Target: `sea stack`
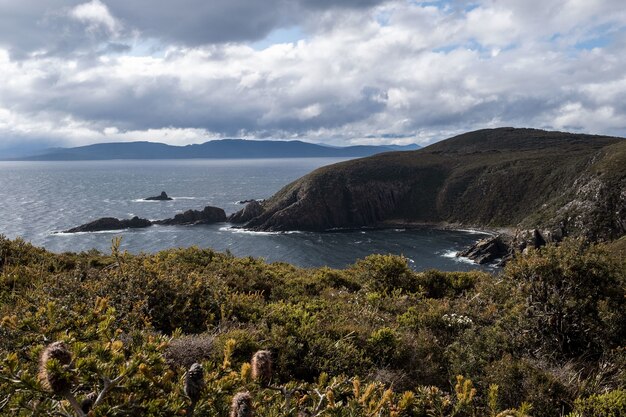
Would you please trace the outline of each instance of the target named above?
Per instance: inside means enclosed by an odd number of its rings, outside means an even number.
[[[168,196],[166,192],[164,191],[163,190],[159,196],[150,197],[143,199],[146,201],[168,201],[172,200],[172,198]]]

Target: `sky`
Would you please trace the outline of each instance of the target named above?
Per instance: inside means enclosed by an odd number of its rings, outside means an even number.
[[[335,145],[431,143],[462,132],[491,127],[509,126],[626,136],[626,3],[622,0],[447,0],[437,1],[383,0],[90,0],[0,0],[0,153],[51,146],[77,146],[94,143],[145,140],[181,145],[228,137],[294,139]]]

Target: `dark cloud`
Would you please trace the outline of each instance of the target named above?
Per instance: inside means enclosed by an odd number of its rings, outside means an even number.
[[[75,53],[81,54],[92,53],[94,49],[102,51],[111,38],[111,34],[94,26],[87,31],[85,24],[70,17],[71,10],[83,2],[67,0],[48,0],[41,2],[34,0],[15,1],[5,0],[0,0],[0,46],[9,50],[13,58],[24,59],[35,52],[38,56],[60,56]]]
[[[129,39],[138,34],[144,39],[151,38],[161,41],[163,45],[174,44],[190,46],[261,40],[275,29],[297,25],[305,19],[310,19],[312,14],[337,9],[358,9],[372,7],[387,0],[269,0],[260,1],[240,0],[183,0],[179,1],[159,0],[91,0],[87,1],[65,0],[48,0],[44,2],[33,0],[12,1],[0,0],[0,46],[8,48],[15,58],[23,58],[34,51],[43,51],[50,55],[64,55],[70,53],[85,53],[95,48],[99,54],[104,51],[123,52],[129,47],[121,39]],[[117,33],[113,33],[104,25],[90,25],[83,20],[72,18],[72,9],[94,1],[106,8],[119,25]]]
[[[160,140],[172,143],[199,142],[209,136],[298,137],[316,140],[406,142],[415,137],[424,142],[465,130],[502,125],[569,128],[595,133],[626,134],[626,83],[623,72],[626,49],[622,31],[617,30],[605,48],[575,49],[582,36],[594,36],[597,26],[626,27],[626,12],[601,15],[589,11],[587,3],[575,3],[564,15],[532,14],[531,6],[487,0],[471,8],[440,9],[408,2],[303,0],[227,0],[170,2],[106,0],[50,0],[46,2],[0,0],[0,77],[0,137],[19,141],[51,138],[76,144],[117,140]],[[243,41],[260,39],[276,29],[302,23],[308,36],[305,41],[255,49]],[[563,0],[527,0],[534,7],[545,1],[551,10],[563,5]],[[558,30],[562,35],[551,41],[549,30]],[[613,10],[616,3],[608,2],[601,12]]]

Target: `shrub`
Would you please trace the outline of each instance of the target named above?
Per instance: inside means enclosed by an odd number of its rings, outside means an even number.
[[[529,337],[530,346],[541,346],[544,355],[549,355],[553,352],[563,357],[593,356],[597,357],[615,347],[626,339],[626,305],[625,288],[626,276],[624,267],[610,258],[603,248],[596,246],[587,247],[581,240],[569,239],[559,246],[548,246],[537,251],[532,251],[526,256],[519,257],[508,265],[505,272],[506,278],[521,283],[522,293],[526,296],[527,326],[524,330]]]
[[[415,274],[409,267],[407,259],[403,257],[391,255],[371,255],[362,260],[357,262],[352,268],[355,273],[370,290],[375,291],[391,291],[394,289],[400,289],[409,292],[415,292],[419,289]]]
[[[595,395],[585,398],[580,398],[575,401],[574,410],[568,417],[622,417],[626,415],[626,390],[615,390],[605,394]]]

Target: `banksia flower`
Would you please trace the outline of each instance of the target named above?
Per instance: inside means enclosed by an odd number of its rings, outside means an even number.
[[[272,375],[272,363],[271,352],[267,350],[262,350],[256,352],[253,356],[251,364],[252,368],[252,375],[253,379],[259,382],[263,386],[268,386],[270,382]]]
[[[64,368],[69,366],[72,360],[71,354],[66,344],[62,342],[54,342],[45,348],[41,355],[39,363],[39,378],[44,388],[51,391],[56,394],[63,394],[70,391],[72,383],[71,377],[64,373],[62,369],[50,366],[49,362],[54,360],[60,364]]]
[[[230,414],[230,417],[252,417],[253,415],[252,397],[250,396],[249,392],[240,392],[233,397]]]
[[[95,392],[91,392],[84,398],[80,404],[81,409],[83,413],[88,414],[92,407],[97,397],[96,393]]]
[[[184,384],[184,391],[186,395],[190,398],[193,403],[196,403],[200,398],[202,391],[204,387],[204,371],[202,365],[198,363],[194,363],[189,369],[185,375]]]

